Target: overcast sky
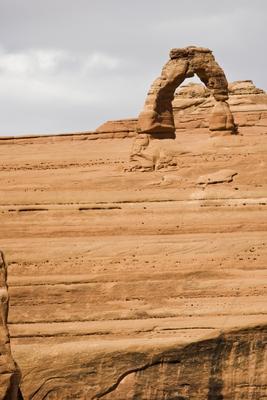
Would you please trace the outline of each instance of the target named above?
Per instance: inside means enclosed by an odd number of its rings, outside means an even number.
[[[0,0],[0,135],[12,135],[34,133],[50,133],[93,130],[102,123],[110,119],[128,118],[137,116],[144,102],[147,91],[154,78],[158,76],[171,48],[197,45],[211,48],[217,60],[224,70],[229,81],[247,79],[252,79],[257,86],[267,90],[266,56],[267,0],[63,0]]]

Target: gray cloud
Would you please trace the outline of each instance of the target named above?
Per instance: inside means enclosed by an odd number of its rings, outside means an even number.
[[[181,47],[192,44],[210,47],[224,69],[230,81],[240,79],[253,79],[256,85],[262,88],[267,89],[265,45],[267,4],[266,0],[222,0],[218,2],[211,0],[167,0],[163,2],[158,0],[50,0],[0,0],[0,92],[1,112],[0,135],[12,134],[90,130],[95,128],[107,119],[125,118],[137,115],[144,101],[147,90],[151,82],[159,73],[163,63],[167,60],[169,49],[173,47]]]

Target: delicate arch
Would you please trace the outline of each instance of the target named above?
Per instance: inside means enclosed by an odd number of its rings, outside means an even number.
[[[215,60],[211,50],[204,48],[190,46],[185,48],[172,49],[170,52],[170,59],[164,66],[160,76],[152,84],[147,96],[144,107],[138,118],[138,132],[151,134],[158,133],[174,134],[175,130],[172,105],[175,91],[186,78],[190,78],[196,74],[200,79],[213,94],[215,101],[215,105],[210,120],[210,130],[226,130],[234,132],[235,128],[233,117],[227,102],[228,96],[228,82],[222,69]]]

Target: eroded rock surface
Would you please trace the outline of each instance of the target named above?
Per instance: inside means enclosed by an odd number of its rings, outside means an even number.
[[[3,253],[0,250],[0,400],[18,400],[18,394],[19,374],[16,366],[12,357],[10,346],[9,334],[7,325],[8,313],[8,304],[9,300],[7,284],[7,268]]]
[[[266,398],[267,394],[267,327],[262,327],[236,332],[223,334],[215,338],[188,345],[183,348],[173,349],[155,357],[150,362],[126,372],[122,376],[118,376],[116,382],[102,393],[97,394],[94,398],[123,400],[144,399],[156,400],[161,399],[171,400],[175,399],[184,400],[198,400],[202,399],[213,400],[237,400],[246,399],[257,400]]]
[[[33,400],[54,399],[80,399],[131,400],[135,399],[146,400],[172,399],[187,400],[214,400],[218,399],[231,400],[241,400],[246,399],[255,400],[264,399],[267,395],[266,375],[267,371],[267,326],[262,326],[253,328],[222,333],[216,332],[201,340],[179,344],[178,333],[176,341],[167,339],[160,344],[154,339],[147,341],[138,339],[115,341],[111,342],[103,341],[93,345],[83,340],[55,345],[51,343],[50,350],[47,346],[41,345],[39,351],[35,344],[31,347],[38,354],[28,356],[28,365],[25,364],[25,377],[24,390],[29,393],[27,397]],[[41,362],[47,368],[40,369]]]

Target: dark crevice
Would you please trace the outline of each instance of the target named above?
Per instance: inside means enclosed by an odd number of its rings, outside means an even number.
[[[22,208],[18,209],[18,212],[35,212],[44,211],[48,211],[48,209],[46,208]]]
[[[99,207],[95,206],[97,207],[79,207],[79,211],[89,211],[93,210],[91,211],[98,210],[112,210],[116,209],[121,210],[121,207],[117,206],[111,206],[103,207]]]
[[[127,376],[133,373],[143,371],[149,368],[157,365],[166,364],[180,364],[180,360],[170,360],[166,361],[162,360],[158,360],[150,364],[146,364],[140,367],[134,368],[128,371],[127,371],[120,376],[118,378],[116,382],[111,386],[107,389],[102,392],[95,395],[92,399],[92,400],[96,400],[101,398],[108,394],[117,389],[122,380]]]

